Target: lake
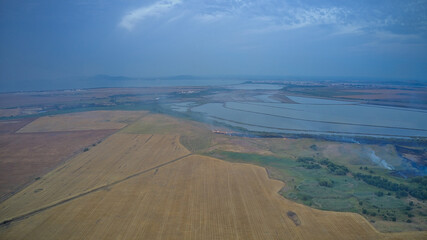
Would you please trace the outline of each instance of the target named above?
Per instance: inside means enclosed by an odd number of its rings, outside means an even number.
[[[369,105],[352,102],[339,101],[304,97],[287,96],[297,104],[276,102],[266,95],[260,95],[255,97],[261,101],[255,102],[239,102],[209,103],[192,108],[190,111],[204,113],[209,120],[213,120],[252,131],[257,131],[281,133],[329,134],[340,135],[390,137],[427,137],[427,111],[414,109]]]

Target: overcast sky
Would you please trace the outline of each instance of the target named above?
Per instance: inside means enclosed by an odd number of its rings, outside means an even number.
[[[196,75],[268,75],[369,77],[380,78],[427,79],[427,0],[238,0],[163,0],[157,1],[127,0],[0,0],[0,82],[36,80],[102,74],[141,77],[189,74]]]

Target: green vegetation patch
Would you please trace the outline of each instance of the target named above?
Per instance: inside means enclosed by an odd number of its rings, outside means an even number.
[[[397,197],[407,197],[408,194],[421,200],[427,200],[427,185],[424,183],[427,182],[427,176],[423,177],[417,177],[411,179],[411,185],[405,184],[400,183],[400,184],[393,182],[384,177],[377,176],[359,173],[357,173],[354,175],[356,179],[360,179],[369,184],[395,193]]]
[[[147,134],[161,134],[174,133],[179,128],[179,124],[175,121],[169,121],[168,118],[159,118],[155,120],[157,121],[151,121],[151,119],[144,118],[138,121],[137,121],[123,129],[122,131],[126,133]]]
[[[289,199],[319,209],[336,211],[355,212],[363,215],[373,222],[378,221],[403,222],[406,224],[408,219],[416,219],[415,213],[419,215],[413,202],[411,207],[406,198],[399,198],[391,191],[385,190],[379,186],[369,184],[359,178],[354,177],[347,167],[335,163],[327,159],[317,159],[309,157],[301,157],[296,159],[271,155],[264,155],[249,153],[232,152],[228,151],[215,150],[205,154],[221,159],[233,162],[251,163],[261,166],[266,167],[270,175],[286,183],[285,188],[280,191],[280,194]],[[417,184],[423,183],[424,179],[420,178],[411,181]],[[319,165],[320,167],[310,167]]]
[[[218,158],[232,162],[252,163],[257,165],[264,166],[269,166],[281,168],[290,167],[296,167],[300,165],[293,160],[286,158],[280,158],[275,156],[267,155],[262,155],[249,153],[231,152],[229,151],[216,150],[206,153],[206,155]]]
[[[189,150],[194,153],[198,153],[203,150],[209,147],[211,144],[212,139],[210,135],[206,134],[202,134],[204,135],[182,135],[180,138],[180,143]]]

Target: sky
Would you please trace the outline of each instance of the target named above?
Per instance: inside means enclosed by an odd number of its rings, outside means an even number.
[[[215,76],[225,75],[270,76],[324,76],[386,78],[414,80],[427,80],[427,0],[246,0],[89,0],[0,0],[0,86],[13,82],[25,83],[39,79],[68,79],[79,76],[91,76],[101,74],[116,76],[147,77],[180,75]]]

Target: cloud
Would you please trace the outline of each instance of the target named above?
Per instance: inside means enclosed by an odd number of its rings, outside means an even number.
[[[336,30],[335,32],[331,34],[331,36],[348,35],[359,35],[365,33],[366,25],[360,24],[352,24],[348,23],[348,24],[339,25],[335,30]]]
[[[195,19],[200,20],[198,21],[209,23],[218,21],[222,19],[228,15],[227,13],[223,12],[215,12],[217,13],[205,14],[199,14],[195,16]]]
[[[291,8],[281,15],[275,15],[258,17],[252,18],[262,23],[262,27],[254,29],[249,30],[248,33],[264,33],[297,29],[311,26],[320,25],[334,24],[335,25],[344,24],[347,14],[348,16],[349,11],[345,9],[336,7],[330,8],[310,8],[306,9],[302,8]]]
[[[147,18],[148,17],[158,16],[163,14],[167,12],[173,8],[177,5],[182,3],[182,1],[180,0],[162,0],[148,6],[144,6],[133,10],[129,12],[124,16],[123,17],[120,22],[119,25],[120,26],[128,30],[128,31],[132,31],[137,23]]]
[[[320,8],[300,9],[296,9],[296,14],[293,16],[292,15],[290,20],[294,25],[296,24],[302,27],[310,25],[327,24],[335,24],[341,22],[345,17],[347,11],[342,8],[333,7],[331,8]],[[294,20],[292,22],[292,17]]]

